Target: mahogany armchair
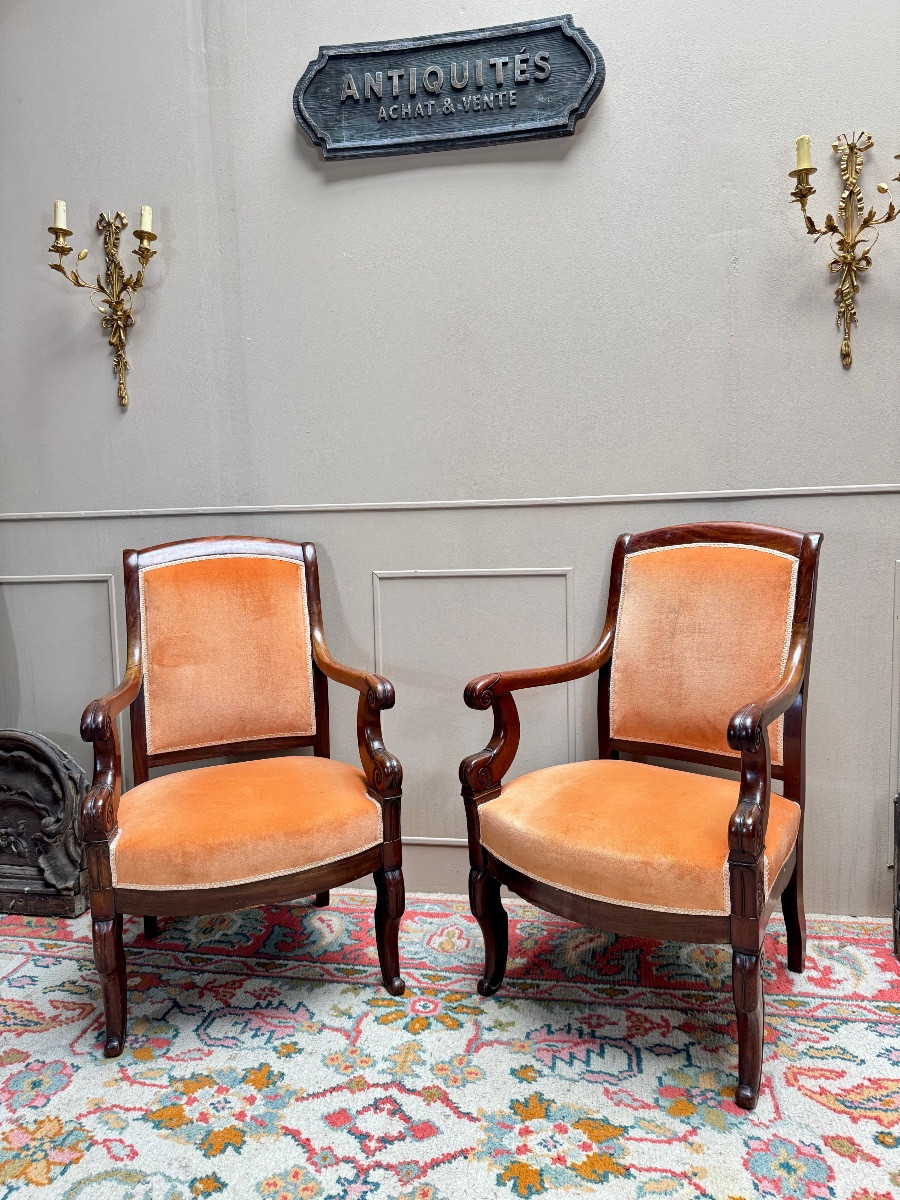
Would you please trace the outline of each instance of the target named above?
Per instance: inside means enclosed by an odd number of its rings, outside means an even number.
[[[618,538],[614,551],[605,628],[597,645],[581,659],[554,667],[486,675],[469,682],[464,695],[470,708],[494,710],[494,733],[486,749],[465,759],[459,768],[468,822],[471,909],[483,932],[487,961],[477,990],[487,996],[499,989],[505,972],[508,933],[500,896],[501,883],[544,910],[615,933],[691,942],[731,944],[738,1041],[737,1105],[750,1110],[756,1105],[761,1077],[763,1034],[762,950],[765,928],[779,896],[786,922],[788,968],[802,973],[805,957],[802,857],[805,786],[805,697],[812,641],[815,588],[821,536],[750,524],[720,523],[669,527]],[[598,760],[544,768],[504,784],[520,739],[514,691],[579,679],[595,672],[599,674]],[[711,765],[740,773],[739,781],[634,761],[646,756]],[[783,780],[783,796],[771,791],[772,778]]]
[[[373,872],[376,886],[375,929],[383,983],[394,996],[405,991],[399,974],[398,931],[404,903],[400,832],[402,766],[384,747],[379,714],[395,703],[389,680],[339,664],[328,651],[323,630],[315,546],[247,537],[219,537],[173,543],[124,553],[128,666],[121,686],[85,708],[81,738],[94,744],[94,777],[82,807],[95,961],[101,979],[106,1026],[105,1055],[114,1058],[124,1049],[127,999],[122,919],[124,913],[143,914],[146,936],[156,935],[158,915],[212,914],[315,895],[318,907],[329,904],[329,889]],[[328,679],[359,691],[357,731],[362,770],[329,758]],[[150,767],[312,746],[312,755],[283,754],[149,777]],[[130,705],[134,788],[122,794],[117,716]]]

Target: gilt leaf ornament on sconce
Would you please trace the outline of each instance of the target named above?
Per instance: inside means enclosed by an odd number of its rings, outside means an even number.
[[[59,262],[49,264],[51,269],[60,273],[76,287],[87,289],[92,303],[101,315],[101,325],[104,331],[109,331],[109,344],[114,350],[113,368],[118,378],[118,396],[120,405],[125,408],[130,404],[125,380],[129,365],[126,355],[127,332],[136,322],[131,310],[133,296],[143,285],[145,268],[156,252],[149,247],[158,236],[152,232],[152,208],[142,205],[140,227],[133,232],[140,245],[133,252],[138,258],[141,267],[136,274],[126,276],[119,257],[120,234],[129,222],[121,211],[112,216],[101,213],[96,226],[103,235],[106,268],[103,278],[98,273],[95,284],[83,279],[76,268],[70,271],[63,265],[63,258],[73,251],[65,239],[73,233],[66,227],[66,203],[56,200],[54,208],[54,225],[48,229],[56,238],[48,252],[59,255]],[[83,261],[89,252],[85,248],[77,256],[77,262]]]
[[[833,257],[828,269],[840,276],[835,293],[835,302],[838,306],[837,323],[843,333],[840,350],[842,366],[849,368],[852,364],[851,329],[857,318],[855,297],[859,290],[858,276],[872,267],[871,252],[879,237],[878,226],[892,222],[900,213],[895,207],[887,186],[882,183],[877,186],[879,193],[888,195],[888,208],[882,216],[876,216],[874,207],[866,211],[859,180],[863,165],[863,155],[874,146],[874,139],[864,130],[848,139],[846,135],[838,135],[831,147],[839,159],[840,174],[844,185],[837,212],[837,219],[829,212],[821,229],[807,212],[807,202],[816,190],[810,183],[810,177],[817,169],[811,165],[810,138],[805,136],[797,138],[797,168],[788,175],[796,181],[791,200],[801,205],[807,232],[817,241],[824,236],[829,236]]]

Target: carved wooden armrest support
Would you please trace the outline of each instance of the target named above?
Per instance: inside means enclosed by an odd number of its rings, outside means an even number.
[[[92,785],[83,801],[81,815],[83,835],[86,844],[106,843],[115,829],[118,804],[121,788],[121,769],[119,739],[116,718],[137,698],[142,682],[142,671],[139,663],[131,663],[121,684],[111,692],[89,704],[83,714],[81,724],[81,739],[94,745],[94,769]]]
[[[117,788],[107,783],[102,783],[89,789],[82,804],[81,820],[83,841],[88,844],[106,843],[115,829],[117,812]]]
[[[771,772],[768,733],[769,726],[791,706],[801,691],[804,679],[807,645],[806,636],[799,636],[792,640],[786,667],[776,688],[769,696],[746,705],[732,716],[728,730],[728,741],[731,748],[741,752],[741,777],[739,802],[729,821],[729,857],[731,862],[755,863],[764,850],[771,788]]]
[[[465,798],[487,799],[499,792],[503,776],[511,766],[518,748],[520,733],[520,723],[517,709],[513,696],[508,693],[493,698],[494,728],[490,742],[484,749],[464,759],[460,766],[460,778]],[[466,691],[466,700],[469,704],[469,692],[470,684]],[[482,707],[481,702],[469,706],[476,708]]]
[[[361,763],[370,788],[380,800],[400,799],[402,784],[402,767],[398,759],[385,748],[380,715],[383,710],[392,708],[395,702],[395,693],[392,683],[382,676],[340,664],[331,654],[321,633],[315,633],[313,639],[313,653],[317,666],[329,679],[354,689],[359,693],[357,720],[357,735]]]
[[[466,706],[478,710],[494,709],[494,733],[487,747],[463,760],[460,766],[460,777],[464,797],[481,801],[488,799],[499,792],[503,776],[511,766],[518,748],[520,733],[518,712],[512,693],[521,689],[571,682],[597,671],[609,660],[612,652],[613,626],[608,622],[599,642],[589,653],[576,660],[554,666],[483,675],[470,681],[463,692]]]
[[[746,797],[742,794],[737,806],[730,817],[728,834],[729,844],[729,861],[734,862],[754,863],[764,849],[766,828],[768,819],[768,796],[764,802],[760,799]]]
[[[357,733],[360,758],[369,786],[381,800],[400,798],[403,774],[401,762],[385,747],[380,722],[380,711],[369,704],[365,693],[361,693],[358,707],[357,724]]]

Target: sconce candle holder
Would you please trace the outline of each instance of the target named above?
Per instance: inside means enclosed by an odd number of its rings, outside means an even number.
[[[798,168],[788,174],[797,184],[791,193],[792,201],[801,205],[807,232],[817,240],[828,235],[834,257],[829,265],[829,271],[840,274],[835,294],[835,302],[838,306],[837,325],[843,327],[843,336],[840,349],[842,365],[848,369],[852,364],[851,328],[857,317],[854,297],[859,290],[858,275],[872,267],[871,252],[879,236],[878,226],[891,222],[899,215],[886,184],[879,184],[877,190],[888,197],[888,209],[878,218],[873,207],[866,211],[859,182],[864,154],[874,146],[874,139],[864,130],[848,139],[843,133],[833,142],[832,149],[839,157],[840,174],[845,186],[838,205],[838,221],[830,212],[826,217],[823,227],[819,228],[807,212],[807,202],[816,191],[809,181],[816,169],[809,161],[809,138],[798,138]],[[805,142],[805,155],[801,146]]]
[[[121,211],[113,216],[101,213],[96,226],[103,235],[106,269],[102,279],[98,273],[95,284],[83,279],[76,268],[68,271],[62,261],[73,250],[66,240],[73,232],[65,226],[65,203],[57,201],[55,211],[55,224],[47,229],[56,237],[48,252],[59,255],[59,262],[49,264],[51,269],[59,272],[76,287],[87,289],[92,302],[100,314],[102,329],[110,331],[109,344],[114,349],[113,368],[118,377],[118,398],[123,409],[130,404],[125,380],[129,365],[126,355],[127,332],[136,322],[131,310],[133,296],[143,285],[145,268],[156,252],[150,246],[158,237],[151,230],[152,210],[144,205],[141,210],[141,227],[133,232],[140,245],[132,251],[138,258],[141,267],[136,274],[126,276],[119,257],[120,234],[129,223]],[[82,250],[77,257],[80,262],[88,255],[88,250]]]

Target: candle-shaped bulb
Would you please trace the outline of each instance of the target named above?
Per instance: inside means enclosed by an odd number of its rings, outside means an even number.
[[[811,138],[805,134],[796,139],[796,167],[797,171],[809,169],[812,165],[811,158]]]
[[[140,215],[140,220],[139,229],[143,232],[152,232],[152,208],[149,206],[141,206]]]
[[[66,202],[61,200],[54,201],[54,217],[53,224],[55,228],[66,228]]]

